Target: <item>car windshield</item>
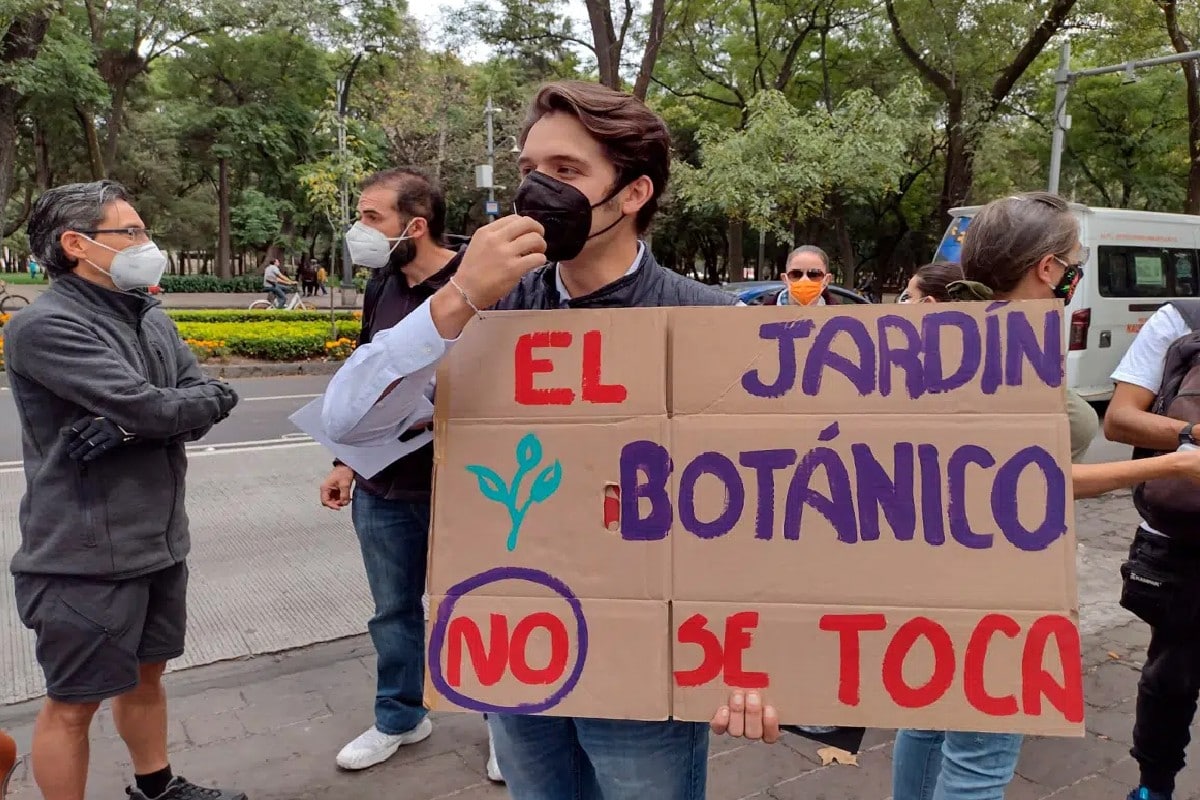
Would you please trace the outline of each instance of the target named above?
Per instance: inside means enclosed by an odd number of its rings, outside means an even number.
[[[947,230],[934,256],[933,261],[959,263],[961,258],[961,249],[964,236],[971,222],[972,216],[960,216],[953,220]]]

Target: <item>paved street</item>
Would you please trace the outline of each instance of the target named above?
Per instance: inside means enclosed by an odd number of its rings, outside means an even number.
[[[234,382],[244,400],[229,419],[192,450],[189,493],[194,539],[190,649],[169,677],[173,696],[171,736],[175,769],[197,780],[237,784],[255,800],[306,800],[392,796],[421,800],[505,797],[482,777],[486,748],[483,722],[474,715],[437,715],[435,736],[367,774],[339,774],[332,762],[338,748],[370,723],[373,653],[363,634],[370,607],[348,515],[325,511],[315,503],[315,486],[329,466],[327,453],[293,432],[285,417],[321,391],[327,378],[258,379]],[[1087,739],[1028,741],[1011,800],[1123,797],[1137,772],[1127,755],[1137,670],[1144,656],[1146,631],[1117,606],[1117,571],[1135,521],[1127,494],[1078,504],[1080,595],[1089,710]],[[873,731],[858,767],[822,766],[815,747],[792,736],[775,748],[713,740],[709,798],[720,800],[759,798],[819,800],[883,800],[890,795],[890,731]],[[11,609],[11,582],[5,572],[0,581],[0,697],[0,726],[13,731],[26,751],[41,686],[26,635]],[[0,390],[0,555],[5,561],[16,542],[16,507],[22,487],[11,394]],[[116,798],[128,776],[122,748],[106,712],[97,726],[89,798]],[[1099,440],[1091,453],[1093,459],[1121,458],[1124,449]],[[1200,778],[1188,772],[1178,797],[1200,799]],[[23,772],[14,795],[19,800],[38,796]]]
[[[233,293],[166,293],[158,295],[165,307],[183,309],[247,309],[252,302],[266,298],[265,292]],[[331,289],[328,294],[314,296],[305,300],[322,309],[328,309],[331,301],[339,308],[362,308],[362,293],[356,293],[354,303],[344,307],[340,290]],[[13,284],[9,286],[10,293],[22,295],[32,301],[48,288],[48,284]]]

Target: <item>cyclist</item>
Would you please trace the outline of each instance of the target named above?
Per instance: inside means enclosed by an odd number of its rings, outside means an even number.
[[[281,269],[279,259],[275,258],[270,262],[265,271],[263,281],[263,287],[269,294],[273,296],[276,307],[281,309],[286,306],[287,300],[288,286],[295,287],[297,282],[284,274]]]

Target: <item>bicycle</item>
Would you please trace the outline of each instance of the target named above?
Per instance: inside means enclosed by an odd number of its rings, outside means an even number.
[[[0,280],[0,313],[10,313],[29,304],[29,299],[25,296],[13,293],[8,291],[6,282]]]
[[[288,300],[281,310],[290,310],[311,311],[316,310],[316,306],[301,299],[301,294],[295,289],[290,289]],[[253,302],[248,306],[248,310],[256,310],[277,309],[275,302],[275,296],[272,294],[268,294],[268,299],[260,299]]]

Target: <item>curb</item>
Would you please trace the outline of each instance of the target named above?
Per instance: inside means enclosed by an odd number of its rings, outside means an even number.
[[[201,369],[208,377],[228,380],[233,379],[302,376],[320,376],[331,375],[337,372],[343,362],[286,362],[282,363],[246,364],[201,364]],[[9,383],[5,371],[0,367],[0,387],[8,387]]]
[[[301,376],[315,376],[332,375],[338,370],[343,362],[296,362],[292,363],[264,364],[202,364],[201,368],[208,377],[221,379],[232,379]]]

